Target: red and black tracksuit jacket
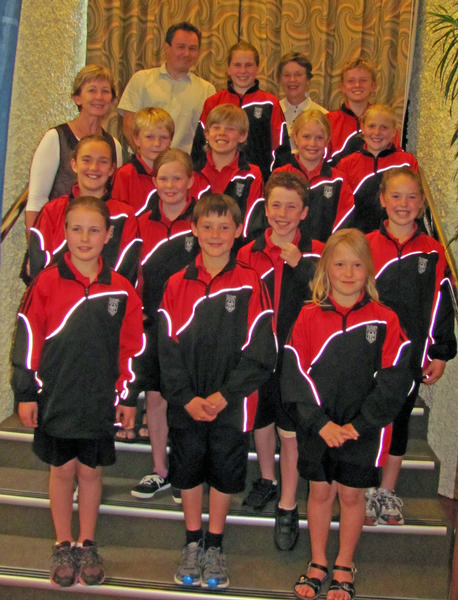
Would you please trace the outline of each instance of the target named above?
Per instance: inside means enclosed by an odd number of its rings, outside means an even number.
[[[370,153],[365,147],[341,160],[338,168],[342,172],[352,191],[354,198],[355,205],[353,225],[365,233],[378,229],[385,213],[381,206],[379,197],[380,186],[384,172],[391,169],[407,166],[418,172],[418,164],[416,158],[410,153],[397,149],[393,143],[389,148],[381,151],[377,157]]]
[[[130,160],[116,171],[111,195],[112,199],[127,203],[132,206],[137,217],[146,210],[148,197],[155,188],[152,179],[152,173],[138,156],[133,156]]]
[[[33,279],[42,269],[62,256],[67,249],[67,245],[65,237],[65,209],[67,205],[75,197],[79,196],[79,188],[77,184],[73,189],[72,194],[60,197],[45,204],[30,232],[29,250],[30,256],[30,274]],[[104,247],[102,255],[109,266],[127,278],[133,285],[136,281],[141,244],[141,240],[138,235],[137,221],[132,207],[123,202],[112,199],[107,192],[103,199],[109,208],[112,233],[110,240]]]
[[[204,268],[200,253],[188,267],[172,276],[167,283],[159,313],[158,345],[161,375],[161,391],[168,404],[168,425],[179,428],[187,426],[192,420],[185,409],[185,405],[196,396],[206,397],[219,390],[229,404],[216,417],[219,424],[233,427],[241,431],[249,430],[254,420],[255,404],[248,402],[247,396],[258,388],[271,374],[275,366],[277,346],[272,324],[272,310],[264,287],[254,270],[237,262],[234,256],[219,274],[212,278]]]
[[[339,229],[353,226],[354,200],[352,192],[342,172],[332,167],[328,163],[323,163],[319,177],[312,177],[309,181],[309,207],[307,215],[300,225],[301,230],[310,238],[326,242],[330,235]],[[289,163],[275,170],[280,171],[286,171],[299,172],[307,177],[294,154]]]
[[[288,160],[291,151],[287,126],[278,98],[269,92],[260,90],[258,80],[242,97],[233,89],[231,81],[229,80],[227,89],[219,91],[205,101],[200,120],[196,130],[191,153],[193,163],[197,165],[201,156],[205,151],[204,147],[206,142],[204,134],[208,114],[215,106],[228,103],[233,104],[243,109],[247,114],[249,122],[249,128],[246,149],[248,162],[256,164],[260,169],[265,182],[274,168],[283,164]]]
[[[362,297],[351,309],[341,307],[328,299],[323,305],[309,304],[303,308],[294,326],[291,336],[284,349],[282,376],[282,400],[293,407],[297,424],[299,457],[298,468],[302,460],[319,464],[327,451],[327,445],[318,433],[330,420],[340,425],[351,423],[359,434],[359,439],[346,441],[338,450],[342,461],[362,467],[377,466],[382,444],[383,428],[392,422],[399,411],[412,384],[412,377],[408,368],[410,343],[401,328],[396,314],[390,309],[366,296]]]
[[[202,155],[200,163],[194,173],[194,180],[191,190],[192,196],[198,200],[205,193],[223,193],[231,196],[238,205],[241,211],[244,224],[242,237],[239,244],[254,239],[264,231],[266,227],[264,204],[264,188],[262,176],[258,166],[248,163],[244,152],[237,153],[232,163],[219,172],[215,167],[210,151]]]
[[[189,202],[182,214],[173,221],[168,221],[161,211],[159,198],[156,191],[154,195],[154,205],[151,210],[141,215],[138,220],[140,235],[143,241],[137,290],[143,302],[144,320],[144,327],[147,341],[145,352],[134,361],[135,380],[129,387],[131,396],[136,397],[140,391],[156,391],[160,390],[159,366],[157,354],[157,324],[158,316],[157,311],[160,305],[165,285],[170,276],[183,268],[193,260],[200,250],[197,240],[193,235],[191,229],[191,219],[195,201],[189,197]]]
[[[401,244],[389,234],[384,223],[380,229],[367,235],[371,249],[375,268],[377,289],[381,301],[395,311],[401,324],[412,343],[410,363],[415,379],[421,383],[422,371],[431,359],[449,360],[456,355],[456,341],[454,333],[454,322],[455,318],[452,301],[453,292],[443,248],[439,242],[417,229],[411,238]]]
[[[18,312],[16,332],[12,354],[13,370],[12,384],[16,402],[38,401],[38,427],[49,435],[62,438],[93,438],[112,437],[116,402],[126,403],[127,383],[133,379],[132,359],[144,349],[141,302],[136,292],[126,279],[110,269],[105,262],[100,261],[100,270],[96,279],[92,283],[74,268],[67,253],[40,274],[29,289]]]

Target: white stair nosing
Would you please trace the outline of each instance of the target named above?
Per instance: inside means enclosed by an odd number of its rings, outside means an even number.
[[[96,596],[112,596],[121,598],[123,597],[156,600],[179,600],[188,599],[192,596],[192,600],[221,600],[223,596],[225,600],[260,600],[263,596],[248,596],[242,593],[234,596],[234,589],[232,594],[224,590],[224,595],[214,593],[193,588],[187,588],[185,587],[175,590],[152,589],[152,588],[145,589],[136,587],[118,586],[104,583],[102,586],[86,586],[77,584],[65,589],[73,593],[89,594]],[[47,579],[36,577],[29,577],[13,575],[0,574],[0,586],[27,588],[55,591],[62,588],[57,588]]]
[[[172,510],[125,506],[116,506],[102,503],[99,508],[99,515],[127,516],[131,517],[163,519],[180,521],[184,519],[182,510]],[[387,525],[375,526],[364,526],[363,531],[369,533],[390,533],[436,535],[447,535],[447,529],[445,525],[408,525],[392,526]],[[7,494],[0,494],[0,504],[9,504],[32,508],[49,508],[49,498],[32,498]],[[274,528],[275,518],[252,515],[230,515],[226,519],[227,524],[257,526],[268,526]],[[308,526],[308,519],[299,519],[299,527],[305,530]],[[331,521],[331,530],[338,530],[339,526],[338,521]],[[208,523],[208,514],[203,512],[202,520]],[[72,509],[77,510],[78,506],[75,502]]]

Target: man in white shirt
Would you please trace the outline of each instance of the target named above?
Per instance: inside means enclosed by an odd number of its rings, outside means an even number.
[[[329,112],[323,107],[310,99],[308,92],[309,85],[312,77],[312,65],[304,54],[297,52],[289,52],[281,57],[278,69],[278,77],[280,84],[287,96],[279,101],[286,119],[288,127],[288,131],[291,135],[291,129],[294,119],[303,111],[311,108],[320,110],[324,113]],[[290,141],[293,150],[294,148],[294,142],[290,134]]]
[[[136,72],[128,82],[120,100],[118,108],[123,117],[123,132],[132,149],[136,149],[132,137],[132,126],[135,113],[142,108],[153,106],[164,108],[172,117],[175,124],[175,132],[172,146],[190,152],[194,135],[205,100],[216,92],[214,85],[189,71],[197,62],[199,56],[201,39],[201,32],[190,23],[184,22],[172,26],[167,31],[165,41],[165,62],[162,66]]]

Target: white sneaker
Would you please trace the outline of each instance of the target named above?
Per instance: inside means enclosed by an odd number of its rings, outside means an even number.
[[[402,512],[403,502],[395,493],[380,487],[377,493],[380,510],[378,517],[378,523],[386,525],[404,525],[404,518]]]
[[[380,511],[380,507],[378,499],[378,492],[377,488],[373,487],[367,489],[365,496],[366,500],[366,504],[364,525],[369,526],[373,526],[377,525]]]

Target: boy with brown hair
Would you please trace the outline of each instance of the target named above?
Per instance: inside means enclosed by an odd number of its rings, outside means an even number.
[[[309,195],[306,177],[300,173],[277,170],[272,174],[266,186],[266,215],[270,226],[263,235],[241,249],[238,254],[238,259],[256,270],[268,289],[274,310],[279,346],[279,358],[276,371],[259,390],[259,401],[254,428],[254,435],[261,473],[261,477],[253,483],[252,489],[244,501],[245,505],[260,510],[277,495],[278,486],[275,475],[276,430],[280,439],[281,496],[276,510],[274,540],[279,550],[292,550],[296,544],[299,532],[299,518],[296,500],[296,491],[298,482],[297,459],[297,444],[294,422],[282,406],[280,390],[280,378],[283,348],[286,338],[304,303],[311,298],[310,284],[315,271],[315,264],[320,256],[324,243],[313,239],[299,228],[308,211]]]
[[[235,240],[242,232],[241,210],[230,197],[222,194],[209,194],[202,197],[194,208],[192,228],[202,251],[188,267],[175,274],[168,280],[159,312],[158,342],[162,393],[168,404],[168,419],[170,446],[169,474],[172,486],[181,489],[186,529],[186,542],[174,581],[181,585],[226,588],[230,583],[222,547],[223,532],[232,494],[242,492],[245,486],[248,445],[247,426],[252,408],[246,397],[267,380],[274,367],[276,358],[276,343],[272,328],[272,312],[263,286],[254,270],[237,262],[231,250]],[[209,483],[209,524],[205,539],[201,529],[203,483]]]

